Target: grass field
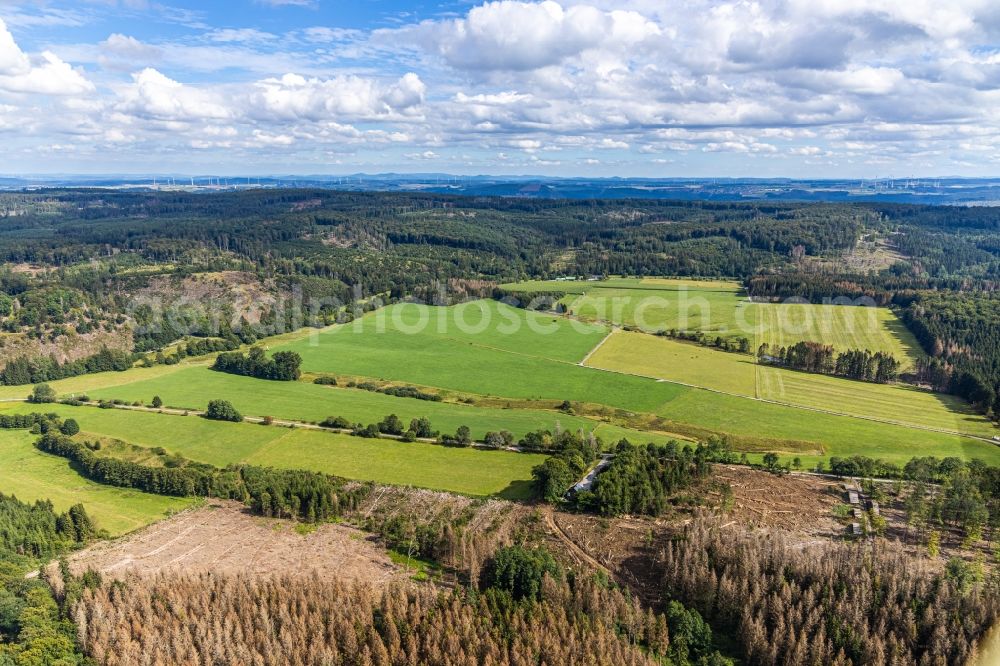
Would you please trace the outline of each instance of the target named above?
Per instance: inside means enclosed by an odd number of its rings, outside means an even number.
[[[76,419],[81,427],[81,438],[111,437],[147,447],[159,446],[193,460],[220,466],[241,462],[291,469],[309,469],[353,479],[414,486],[478,496],[499,494],[512,498],[526,497],[532,468],[545,458],[540,455],[446,447],[422,443],[406,443],[382,439],[366,439],[307,429],[217,422],[194,416],[176,416],[124,410],[52,405],[50,411]],[[3,404],[4,411],[31,412],[34,406],[22,403]]]
[[[64,511],[76,503],[82,503],[99,528],[115,536],[129,532],[192,505],[194,499],[165,497],[127,489],[114,488],[89,481],[73,470],[65,459],[38,451],[32,444],[38,437],[23,430],[0,430],[0,459],[4,460],[0,468],[0,492],[16,495],[21,501],[51,500],[57,511]]]
[[[589,365],[619,372],[638,374],[684,383],[752,398],[756,397],[789,404],[922,427],[951,430],[987,438],[1000,433],[987,419],[971,410],[967,404],[955,397],[923,391],[902,385],[882,385],[755,364],[751,356],[724,352],[689,343],[638,333],[619,331],[612,335],[588,360]],[[762,428],[769,433],[775,431],[772,423]]]
[[[639,333],[616,331],[605,340],[609,327],[550,314],[527,312],[489,300],[449,308],[402,304],[375,311],[350,324],[302,332],[267,341],[271,350],[288,349],[302,354],[304,370],[395,381],[484,396],[488,406],[428,402],[300,382],[271,382],[211,372],[202,361],[81,377],[52,383],[61,393],[86,392],[93,397],[148,402],[157,394],[169,405],[201,410],[211,398],[228,398],[245,414],[308,421],[338,415],[368,424],[393,412],[405,420],[426,415],[444,433],[467,424],[478,438],[488,430],[507,429],[518,435],[539,428],[596,429],[605,441],[665,441],[668,435],[624,429],[624,425],[687,433],[690,438],[727,433],[748,450],[816,451],[827,455],[881,455],[899,461],[915,455],[954,455],[1000,461],[1000,449],[987,442],[928,429],[946,429],[988,438],[997,431],[954,399],[896,386],[880,386],[753,365],[748,357]],[[488,459],[437,447],[412,450],[428,457],[412,464],[411,450],[392,443],[247,425],[234,428],[192,418],[166,422],[137,420],[151,417],[105,410],[87,413],[92,431],[149,446],[162,446],[199,460],[221,464],[241,460],[293,466],[297,460],[345,476],[486,495],[528,480],[531,466],[491,469]],[[814,334],[841,345],[883,345],[901,355],[910,349],[889,311],[841,306],[828,321],[813,318]],[[579,401],[612,407],[614,424],[534,408],[531,399]],[[739,293],[731,283],[694,283],[689,286],[707,293],[728,294],[730,308],[759,309],[775,321],[798,315],[782,306],[739,303]],[[614,280],[600,283],[602,288],[636,292],[677,290],[690,285],[673,280]],[[22,397],[28,387],[3,387],[0,396]],[[595,283],[554,283],[585,291]],[[603,343],[582,367],[577,362],[604,339]],[[816,408],[853,416],[817,413]],[[670,422],[654,424],[654,413]],[[682,384],[725,392],[720,395]],[[769,404],[754,397],[796,406]],[[286,434],[277,445],[275,432]]]
[[[737,282],[650,278],[613,278],[605,281],[533,281],[503,285],[508,290],[534,292],[563,291],[569,294],[560,300],[572,315],[584,320],[612,322],[619,325],[634,326],[648,332],[671,329],[703,331],[707,334],[727,336],[740,334],[740,330],[749,330],[753,323],[750,317],[750,305]]]
[[[754,360],[750,355],[728,353],[694,344],[636,332],[616,331],[587,361],[588,366],[620,372],[636,374],[705,387],[753,397],[755,391]]]
[[[783,304],[757,303],[752,306],[755,312],[754,316],[759,325],[754,347],[764,343],[774,346],[789,346],[801,341],[814,341],[832,345],[838,352],[853,349],[868,349],[874,352],[881,351],[892,353],[902,364],[903,370],[911,369],[915,360],[922,355],[919,344],[892,311],[886,308],[803,304]]]
[[[315,340],[301,340],[275,349],[296,351],[302,356],[304,370],[362,376],[427,385],[458,391],[511,398],[537,398],[591,402],[638,411],[653,411],[685,391],[684,387],[667,384],[652,384],[639,378],[613,375],[576,365],[607,333],[604,327],[595,328],[561,317],[543,316],[491,302],[490,306],[508,318],[521,317],[524,323],[510,326],[517,331],[507,335],[499,331],[490,331],[477,337],[464,334],[440,333],[437,328],[417,329],[417,323],[433,314],[424,314],[421,310],[448,310],[414,305],[392,306],[368,315],[351,325],[326,329],[317,335]],[[550,333],[535,333],[531,326],[550,326]]]
[[[925,427],[953,430],[984,437],[1000,434],[1000,430],[958,398],[902,385],[883,385],[766,366],[758,366],[758,391],[761,398],[861,416],[877,418]]]
[[[244,415],[265,416],[303,421],[320,421],[329,416],[343,416],[352,421],[366,424],[379,421],[392,412],[408,423],[411,418],[428,417],[435,428],[451,434],[461,425],[468,425],[474,437],[481,438],[488,431],[506,429],[520,437],[530,431],[541,429],[554,430],[557,424],[566,429],[591,431],[598,425],[594,421],[546,410],[486,408],[454,403],[436,402],[397,397],[356,389],[323,386],[302,382],[274,382],[216,372],[204,367],[191,367],[170,375],[104,390],[91,391],[90,397],[97,399],[120,399],[130,402],[138,400],[148,404],[154,395],[160,396],[166,406],[197,410],[204,410],[209,400],[225,397]]]
[[[780,440],[803,440],[817,443],[823,450],[823,456],[802,456],[803,460],[811,462],[833,456],[866,455],[903,463],[915,456],[931,455],[940,457],[955,456],[966,460],[976,458],[992,465],[1000,465],[1000,448],[988,442],[963,436],[920,430],[909,427],[891,425],[845,416],[832,415],[700,390],[692,390],[659,410],[658,415],[683,422],[695,421],[701,426],[721,432],[755,434],[777,440],[773,449],[782,450]]]
[[[754,340],[754,349],[764,342],[772,346],[788,346],[800,341],[814,341],[832,345],[836,350],[865,349],[890,352],[902,362],[905,371],[923,354],[916,340],[889,308],[832,305],[752,303],[748,301],[741,286],[737,282],[652,278],[613,278],[605,281],[533,281],[503,285],[508,290],[532,292],[562,291],[568,294],[560,300],[573,315],[586,320],[611,322],[622,326],[636,326],[649,333],[665,329],[698,330],[710,335],[743,335]]]

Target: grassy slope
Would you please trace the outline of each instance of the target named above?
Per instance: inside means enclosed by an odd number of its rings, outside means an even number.
[[[586,365],[618,372],[638,374],[750,396],[754,396],[754,359],[748,355],[727,353],[693,344],[636,332],[616,331],[588,360]]]
[[[243,415],[266,416],[305,421],[320,421],[328,416],[344,416],[352,421],[367,423],[377,422],[390,413],[395,413],[407,424],[411,418],[428,417],[436,429],[452,433],[461,425],[469,425],[475,437],[482,437],[487,431],[507,429],[519,437],[532,430],[555,428],[557,423],[566,428],[592,430],[596,424],[590,420],[542,410],[484,408],[452,403],[443,403],[396,397],[355,389],[321,386],[303,382],[274,382],[216,372],[204,367],[191,367],[170,375],[90,393],[91,398],[121,399],[131,402],[138,400],[148,404],[154,395],[159,395],[167,406],[203,410],[210,399],[227,398]]]
[[[925,391],[904,385],[882,385],[765,366],[758,366],[758,391],[762,398],[861,416],[873,417],[920,426],[958,431],[983,437],[991,437],[1000,431],[981,415],[976,413],[963,401],[953,396]]]
[[[709,334],[738,335],[742,329],[750,330],[753,323],[746,309],[748,304],[738,283],[722,281],[703,281],[647,278],[642,280],[618,278],[597,282],[532,281],[505,285],[507,289],[519,291],[564,291],[570,294],[561,300],[572,314],[587,321],[609,321],[620,325],[637,326],[649,332],[665,329],[700,330]]]
[[[850,417],[826,414],[694,389],[657,411],[661,416],[683,422],[694,422],[707,428],[733,433],[753,433],[770,438],[812,441],[822,444],[825,456],[868,455],[902,463],[916,455],[955,456],[965,459],[977,458],[994,465],[1000,465],[1000,448],[988,442],[959,436],[879,423]]]
[[[49,382],[51,386],[57,390],[60,395],[66,395],[87,393],[95,390],[128,384],[138,381],[160,377],[167,376],[190,366],[190,364],[183,364],[170,366],[162,365],[149,368],[133,368],[123,372],[105,372],[85,375]],[[0,386],[0,400],[7,399],[23,399],[31,393],[32,386]]]
[[[293,469],[311,469],[354,479],[416,486],[482,496],[505,492],[507,496],[524,492],[531,477],[531,469],[545,458],[539,455],[454,448],[421,443],[403,443],[380,439],[371,440],[319,431],[216,422],[193,416],[184,417],[123,410],[52,405],[50,410],[77,419],[81,426],[82,436],[119,438],[146,447],[160,446],[189,458],[219,466],[242,462]],[[7,411],[32,412],[33,405],[13,403],[2,407]]]
[[[800,304],[780,304],[758,303],[753,306],[760,329],[756,337],[756,346],[766,342],[772,346],[788,346],[800,341],[815,341],[832,345],[838,351],[853,349],[865,349],[889,352],[902,362],[904,370],[912,368],[914,361],[922,355],[919,344],[892,311],[886,308]]]
[[[637,333],[617,332],[588,360],[587,364],[620,372],[640,374],[731,393],[859,416],[888,420],[917,426],[953,430],[989,438],[999,432],[987,419],[975,413],[962,401],[952,396],[927,392],[900,385],[881,385],[754,364],[750,356],[723,352],[688,343]]]
[[[458,391],[513,398],[539,398],[596,402],[638,411],[653,411],[684,392],[684,387],[666,384],[651,385],[639,378],[612,375],[551,358],[557,354],[579,360],[603,337],[605,329],[586,327],[583,333],[573,329],[581,324],[568,319],[547,316],[547,326],[553,327],[553,333],[539,335],[532,332],[527,324],[520,325],[518,332],[508,335],[492,331],[471,342],[461,336],[443,335],[434,330],[410,333],[405,315],[419,315],[419,309],[435,309],[412,305],[405,307],[407,314],[399,316],[404,325],[398,325],[392,306],[381,320],[372,312],[355,325],[327,329],[319,334],[317,343],[302,340],[279,348],[299,352],[303,358],[303,368],[311,371],[358,375],[434,386]],[[511,313],[535,322],[536,315],[516,310]]]
[[[73,470],[65,459],[38,451],[32,444],[37,437],[22,430],[0,430],[0,459],[4,460],[0,468],[0,493],[13,494],[23,501],[50,499],[58,511],[63,511],[77,503],[82,503],[99,527],[114,535],[119,535],[136,529],[191,505],[194,500],[185,498],[171,498],[97,484],[82,477]]]

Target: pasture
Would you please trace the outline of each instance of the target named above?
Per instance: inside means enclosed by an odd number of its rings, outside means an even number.
[[[903,463],[915,456],[953,456],[966,460],[976,458],[993,465],[1000,465],[1000,448],[990,442],[954,434],[940,433],[907,426],[895,425],[848,416],[832,415],[801,408],[693,389],[656,412],[659,416],[680,422],[693,423],[720,433],[751,434],[772,442],[762,450],[787,451],[785,441],[812,442],[821,454],[803,454],[801,459],[812,462],[832,456],[866,455]]]
[[[190,367],[174,374],[90,393],[91,398],[149,402],[155,394],[160,396],[166,406],[203,411],[210,400],[222,397],[230,401],[243,414],[318,423],[328,416],[343,416],[354,422],[365,424],[380,422],[386,415],[394,413],[407,423],[414,418],[427,417],[435,428],[445,433],[453,433],[461,425],[469,426],[475,438],[482,438],[486,432],[507,429],[520,438],[530,431],[555,428],[593,430],[598,424],[589,419],[538,409],[508,409],[481,407],[449,402],[437,402],[398,397],[357,389],[316,385],[311,383],[268,381],[216,372],[204,367]]]
[[[391,306],[370,314],[349,325],[325,329],[312,338],[273,348],[300,353],[306,371],[378,378],[488,396],[514,398],[566,400],[596,403],[637,411],[652,411],[686,391],[683,386],[651,383],[638,377],[617,376],[575,364],[606,335],[605,327],[594,327],[559,316],[541,315],[490,302],[490,307],[501,314],[492,319],[498,326],[477,335],[456,331],[453,325],[445,331],[419,323],[433,316],[448,316],[437,312],[453,309],[413,305]],[[501,315],[506,323],[519,316],[522,323],[501,327]]]
[[[0,468],[0,492],[16,495],[21,501],[51,500],[56,510],[61,512],[78,503],[82,503],[99,528],[114,536],[130,532],[193,505],[194,499],[168,497],[98,484],[80,476],[65,459],[38,451],[32,443],[39,437],[22,430],[0,430],[0,459],[4,460]]]
[[[636,332],[616,331],[587,361],[588,366],[619,372],[639,375],[750,396],[754,396],[755,370],[756,365],[752,356],[724,352],[699,345]]]
[[[751,305],[743,294],[741,286],[737,282],[655,278],[614,278],[601,281],[534,281],[503,285],[507,290],[539,293],[562,291],[568,293],[560,301],[567,309],[569,314],[586,321],[600,321],[638,328],[647,332],[675,329],[701,332],[725,337],[744,334],[749,335],[754,323],[751,314]]]
[[[758,364],[749,355],[729,353],[689,343],[638,333],[619,331],[612,335],[588,360],[588,365],[613,371],[648,376],[743,396],[925,428],[948,430],[989,438],[1000,432],[989,420],[976,413],[963,401],[953,396],[925,391],[899,384],[882,385]]]
[[[755,347],[765,343],[772,347],[793,345],[801,341],[819,342],[833,346],[835,350],[865,349],[888,352],[901,362],[903,371],[912,369],[915,360],[923,355],[918,342],[889,308],[838,305],[754,303],[753,308],[757,329]]]
[[[50,405],[45,410],[76,419],[81,427],[80,438],[116,438],[146,447],[161,447],[190,459],[221,467],[240,462],[289,469],[304,469],[365,481],[413,486],[477,496],[501,495],[511,498],[526,498],[533,467],[544,460],[542,455],[448,447],[423,443],[408,443],[383,439],[366,439],[316,430],[212,421],[196,416],[179,416],[115,409]],[[3,406],[4,411],[33,412],[34,405],[12,403]],[[14,431],[25,436],[28,448],[33,438],[22,431]]]
[[[866,417],[876,418],[915,426],[951,430],[988,438],[1000,432],[989,420],[973,411],[968,404],[954,396],[926,391],[910,386],[895,384],[882,385],[761,365],[757,369],[759,397],[771,400]]]

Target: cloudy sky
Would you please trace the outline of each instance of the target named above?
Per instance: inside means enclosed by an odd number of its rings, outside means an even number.
[[[928,175],[1000,175],[1000,3],[995,0],[769,0],[754,2],[647,0],[570,0],[473,2],[460,0],[89,0],[0,0],[0,173],[341,173],[386,171],[562,175],[858,177]]]

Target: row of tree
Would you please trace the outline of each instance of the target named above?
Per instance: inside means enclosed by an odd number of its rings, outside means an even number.
[[[815,373],[836,375],[867,382],[886,383],[893,381],[899,376],[900,362],[888,352],[864,350],[851,350],[836,354],[833,346],[810,341],[801,341],[789,346],[771,346],[766,342],[758,348],[758,358],[764,363],[783,365],[798,370]]]
[[[350,508],[370,490],[365,484],[352,484],[349,488],[346,481],[325,474],[237,465],[223,469],[179,459],[175,467],[155,467],[98,454],[99,447],[74,441],[64,436],[50,432],[35,442],[39,450],[66,458],[72,462],[80,473],[93,481],[115,486],[133,488],[152,493],[175,496],[199,496],[235,499],[245,503],[260,515],[290,518],[311,522],[320,522],[339,516],[345,508]]]
[[[30,357],[23,355],[11,359],[0,372],[0,383],[7,385],[19,385],[34,384],[91,373],[110,371],[125,371],[133,366],[134,357],[132,353],[103,347],[98,353],[85,358],[61,363],[54,356],[44,357]]]

